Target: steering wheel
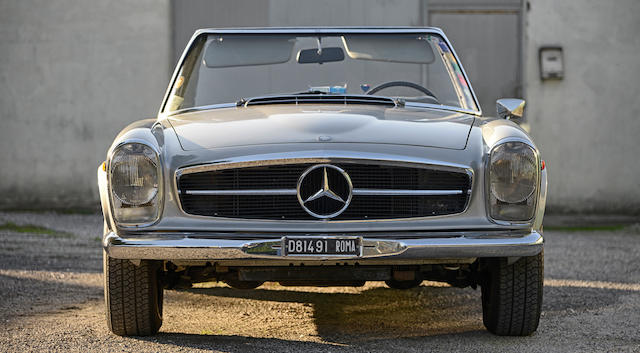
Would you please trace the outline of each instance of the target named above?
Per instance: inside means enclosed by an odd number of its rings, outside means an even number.
[[[383,89],[391,87],[407,87],[415,89],[432,97],[437,98],[431,91],[424,87],[420,85],[411,82],[403,81],[392,81],[385,83],[381,84],[373,88],[366,93],[368,95],[372,95]]]

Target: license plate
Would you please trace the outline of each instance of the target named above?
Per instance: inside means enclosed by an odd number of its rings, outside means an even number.
[[[319,256],[326,255],[349,256],[360,256],[362,247],[361,238],[357,237],[314,237],[306,238],[284,237],[282,246],[283,252],[285,256],[298,255],[314,255]]]

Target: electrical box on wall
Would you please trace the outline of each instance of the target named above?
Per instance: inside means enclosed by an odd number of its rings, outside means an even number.
[[[562,47],[556,46],[547,46],[539,48],[540,75],[542,80],[559,80],[563,79],[564,75],[563,60],[563,52]]]

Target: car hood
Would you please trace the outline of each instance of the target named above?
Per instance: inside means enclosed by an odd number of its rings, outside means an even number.
[[[475,117],[466,114],[436,109],[366,106],[322,105],[268,105],[261,106],[213,109],[186,113],[169,117],[170,121],[183,149],[187,151],[200,149],[269,144],[296,143],[364,143],[411,145],[451,149],[464,149]]]

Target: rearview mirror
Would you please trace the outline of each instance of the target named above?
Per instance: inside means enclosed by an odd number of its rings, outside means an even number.
[[[525,101],[521,99],[509,98],[504,98],[496,100],[496,108],[498,117],[501,118],[514,121],[514,122],[518,123],[522,122],[523,114],[524,113]]]
[[[297,58],[297,62],[301,64],[314,63],[323,64],[321,63],[329,62],[344,61],[344,53],[341,47],[328,47],[326,48],[322,48],[320,52],[317,48],[311,49],[305,49],[298,52]]]

